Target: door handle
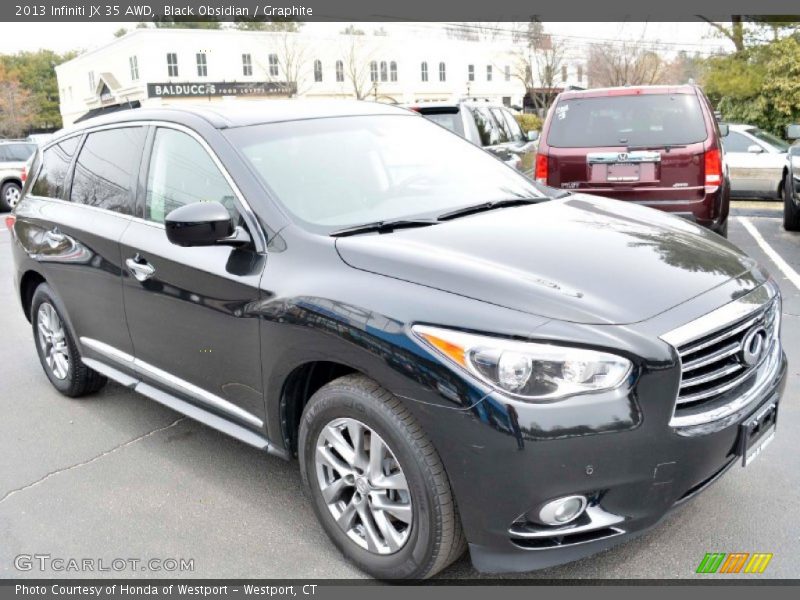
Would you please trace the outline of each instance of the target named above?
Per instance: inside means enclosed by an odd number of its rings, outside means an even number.
[[[60,232],[57,227],[53,229],[48,231],[44,235],[44,239],[48,245],[52,248],[56,247],[66,240],[66,235],[61,233]]]
[[[143,282],[151,278],[155,272],[155,268],[138,254],[135,257],[126,259],[126,265],[138,282]]]

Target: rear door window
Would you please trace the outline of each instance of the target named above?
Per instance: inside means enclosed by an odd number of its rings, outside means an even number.
[[[41,158],[42,166],[36,179],[31,188],[31,194],[37,196],[62,199],[65,181],[71,162],[80,140],[80,136],[75,136],[50,147],[43,151]]]
[[[473,107],[471,109],[480,138],[482,146],[492,146],[508,142],[508,134],[500,126],[490,112],[487,107]]]
[[[734,153],[739,152],[748,152],[748,147],[755,144],[755,142],[746,136],[740,133],[732,131],[730,130],[728,135],[722,138],[723,147],[725,151]]]
[[[135,197],[135,186],[142,154],[146,132],[145,127],[122,127],[89,133],[76,162],[70,196],[71,201],[129,215],[134,215]]]
[[[685,145],[704,141],[708,136],[700,103],[694,94],[641,94],[620,96],[577,98],[562,100],[555,106],[547,140],[550,146],[568,148],[580,147]]]
[[[498,121],[504,124],[505,130],[508,136],[509,141],[514,142],[521,142],[525,140],[525,137],[519,125],[510,112],[504,109],[496,108],[492,108],[492,112]]]

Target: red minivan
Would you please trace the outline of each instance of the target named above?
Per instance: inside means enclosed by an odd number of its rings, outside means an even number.
[[[730,188],[720,139],[727,127],[718,124],[708,99],[697,86],[690,85],[609,88],[563,92],[557,98],[545,119],[537,157],[535,173],[536,180],[553,187],[600,195],[641,204],[684,216],[726,237]]]

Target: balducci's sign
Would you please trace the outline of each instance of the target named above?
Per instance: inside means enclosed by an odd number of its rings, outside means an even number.
[[[197,97],[220,96],[257,96],[290,95],[296,93],[296,84],[285,82],[183,82],[181,83],[149,83],[147,87],[148,97]]]

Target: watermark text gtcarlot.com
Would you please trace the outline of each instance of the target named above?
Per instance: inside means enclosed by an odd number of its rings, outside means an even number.
[[[31,571],[65,573],[86,573],[109,572],[114,573],[129,572],[194,572],[194,559],[178,558],[150,558],[146,559],[138,558],[91,558],[57,557],[47,554],[20,554],[15,557],[14,566],[17,570],[26,572]]]

